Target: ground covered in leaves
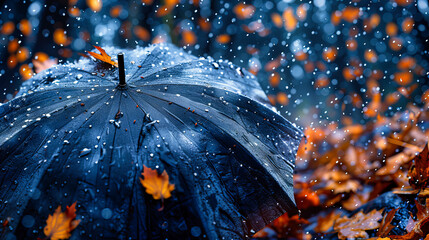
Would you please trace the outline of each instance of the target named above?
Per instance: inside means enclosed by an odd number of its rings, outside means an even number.
[[[428,60],[428,4],[425,0],[341,1],[292,1],[288,0],[252,1],[145,0],[127,1],[90,0],[48,1],[22,1],[8,0],[1,11],[0,34],[0,74],[4,80],[0,85],[4,90],[0,97],[1,102],[10,100],[17,92],[19,85],[34,75],[58,63],[77,58],[94,45],[112,45],[125,47],[144,46],[150,43],[172,42],[198,56],[212,56],[216,59],[227,59],[255,74],[271,101],[284,116],[301,126],[305,126],[305,138],[298,153],[295,177],[295,196],[301,215],[283,215],[254,236],[259,238],[322,239],[372,238],[377,239],[425,239],[429,231],[428,219],[429,208],[427,204],[429,173],[427,150],[429,118]],[[64,212],[58,207],[47,219],[45,234],[47,238],[55,239],[68,238],[79,223],[72,204]],[[157,175],[148,168],[142,175],[142,186],[156,186],[145,189],[156,199],[166,199],[175,185],[169,184],[168,173]],[[87,53],[96,59],[116,65],[98,46],[99,53]],[[9,220],[0,220],[4,230]],[[61,229],[53,222],[62,222]]]
[[[429,183],[428,129],[429,123],[428,103],[424,108],[418,108],[411,105],[404,111],[399,112],[391,117],[384,117],[380,114],[366,124],[350,124],[340,128],[337,123],[331,122],[322,127],[309,127],[304,130],[306,138],[301,144],[297,158],[297,169],[294,177],[296,201],[302,216],[285,214],[254,236],[264,238],[313,239],[351,239],[355,238],[372,239],[429,239],[429,192],[427,188]],[[424,96],[422,100],[428,102],[428,97]]]

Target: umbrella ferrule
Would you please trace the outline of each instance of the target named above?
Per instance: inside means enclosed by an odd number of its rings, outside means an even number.
[[[119,53],[118,56],[118,60],[119,78],[119,87],[125,87],[126,85],[125,75],[124,60],[124,55],[123,53]]]

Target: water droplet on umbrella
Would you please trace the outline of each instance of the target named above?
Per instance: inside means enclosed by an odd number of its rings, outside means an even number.
[[[77,74],[76,77],[77,80],[79,80],[84,76],[81,74]]]
[[[162,229],[167,229],[168,225],[168,222],[164,221],[161,226]]]
[[[199,237],[201,234],[201,228],[197,226],[193,226],[191,229],[191,235],[195,237]]]
[[[40,195],[41,195],[41,191],[39,189],[35,188],[31,190],[32,192],[30,196],[31,196],[31,198],[35,200],[39,199]]]
[[[240,67],[236,69],[237,74],[241,76],[244,76],[244,74],[241,68]]]
[[[79,158],[80,157],[82,157],[88,155],[91,151],[91,149],[85,148],[80,152]]]
[[[24,227],[29,228],[33,227],[33,226],[35,222],[35,220],[33,216],[29,215],[25,215],[22,219],[21,222]]]
[[[219,64],[216,62],[212,62],[212,64],[215,69],[219,69]]]

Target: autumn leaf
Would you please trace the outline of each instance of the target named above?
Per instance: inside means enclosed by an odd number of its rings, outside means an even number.
[[[367,202],[370,196],[369,192],[366,192],[362,193],[354,193],[347,199],[348,200],[342,201],[342,206],[347,210],[351,211],[355,210]]]
[[[46,223],[48,223],[44,229],[44,233],[47,237],[47,238],[52,240],[67,239],[71,236],[71,232],[80,224],[80,220],[75,220],[76,216],[76,202],[71,205],[72,206],[67,206],[65,212],[61,212],[61,205],[55,210],[54,214],[48,216]]]
[[[96,53],[92,52],[88,52],[90,55],[97,59],[101,61],[109,64],[113,66],[118,67],[118,63],[113,61],[112,60],[110,56],[106,53],[104,49],[98,46],[93,46],[98,50],[99,50],[101,54]]]
[[[383,211],[375,209],[365,215],[362,210],[349,218],[347,216],[337,219],[334,225],[334,229],[338,234],[338,239],[359,238],[363,238],[367,239],[369,236],[366,230],[372,230],[376,229],[380,227],[380,223],[378,221],[383,217],[381,213]]]
[[[361,186],[359,182],[355,180],[349,179],[351,180],[339,181],[329,181],[325,189],[328,190],[332,191],[334,194],[347,193],[352,192],[356,192]]]
[[[290,217],[289,217],[287,213],[286,213],[281,216],[275,220],[273,221],[272,226],[274,230],[278,233],[278,237],[280,238],[284,238],[293,236],[297,238],[297,239],[301,239],[303,229],[302,225],[305,224],[309,224],[309,222],[305,219],[298,216],[300,215],[294,215]]]
[[[416,189],[423,189],[427,187],[429,183],[429,157],[428,144],[426,144],[423,150],[414,159],[414,164],[411,168],[409,172],[409,178],[410,176],[409,182],[412,187]]]
[[[429,235],[429,217],[427,217],[421,220],[422,221],[417,222],[412,230],[406,234],[401,236],[396,235],[392,235],[388,237],[391,239],[398,240],[412,240],[423,239],[427,240]],[[410,221],[413,221],[411,218]]]
[[[144,168],[142,174],[144,178],[141,178],[140,181],[143,186],[146,190],[146,193],[152,195],[155,200],[159,200],[160,199],[162,200],[171,197],[171,191],[175,190],[175,185],[169,183],[169,176],[165,170],[161,173],[163,174],[158,174],[157,170],[152,169],[145,166],[143,166]]]
[[[397,212],[398,208],[390,210],[384,217],[383,217],[380,228],[377,235],[380,237],[386,237],[393,228],[397,227],[390,224],[394,217],[396,212]]]
[[[314,230],[316,231],[314,232],[321,233],[326,232],[333,227],[335,220],[337,220],[340,216],[341,214],[334,211],[332,211],[324,217],[319,216],[317,221],[317,225]]]
[[[317,192],[313,191],[307,183],[303,183],[302,185],[303,185],[302,189],[299,193],[295,194],[295,198],[297,205],[299,209],[305,209],[311,207],[317,206],[320,204],[320,200],[318,194],[317,196]]]

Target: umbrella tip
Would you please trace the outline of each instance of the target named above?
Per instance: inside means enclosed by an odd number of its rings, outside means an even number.
[[[118,59],[119,77],[119,87],[125,87],[126,85],[125,75],[124,60],[124,55],[123,53],[119,53],[118,55]]]

